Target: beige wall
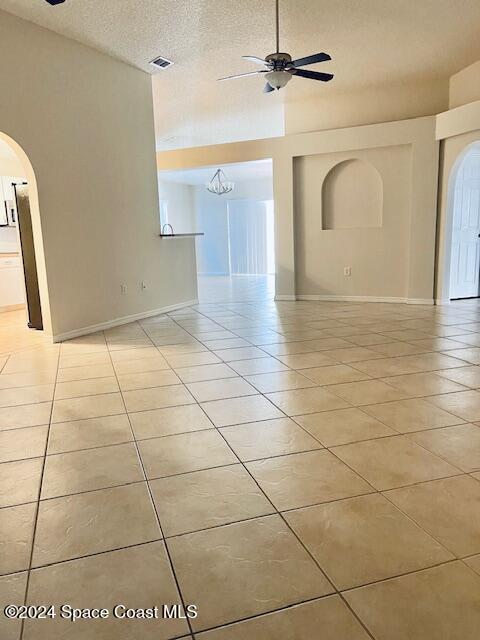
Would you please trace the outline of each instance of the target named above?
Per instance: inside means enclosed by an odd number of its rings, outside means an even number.
[[[160,240],[151,80],[146,74],[94,50],[1,12],[0,17],[0,76],[4,89],[0,103],[0,130],[18,143],[29,157],[35,176],[30,169],[27,176],[31,185],[44,312],[47,317],[49,302],[52,333],[56,336],[70,332],[80,332],[88,327],[196,299],[195,254],[193,240]],[[35,177],[41,219],[36,218]],[[127,284],[126,296],[120,293],[120,284]],[[148,288],[142,292],[140,283],[144,279]],[[39,235],[41,221],[43,248]]]
[[[22,165],[14,152],[8,144],[2,140],[0,140],[0,176],[6,176],[21,177],[24,172]]]
[[[188,184],[173,182],[162,179],[160,173],[159,178],[159,199],[167,201],[168,217],[168,221],[172,226],[175,233],[190,233],[196,231],[195,198],[195,190],[193,186]],[[171,232],[168,228],[167,232]]]
[[[408,237],[399,251],[405,264],[400,275],[389,270],[389,276],[380,282],[377,277],[373,287],[364,288],[364,279],[350,278],[348,295],[355,297],[369,296],[373,298],[386,297],[414,301],[432,301],[433,292],[437,185],[438,175],[438,144],[435,138],[435,117],[426,117],[404,121],[293,135],[268,140],[254,141],[158,153],[157,160],[160,169],[177,169],[245,161],[271,157],[273,161],[273,174],[275,211],[276,294],[279,299],[294,299],[296,295],[322,296],[327,295],[345,296],[343,274],[340,282],[332,272],[328,288],[317,271],[297,272],[299,263],[306,258],[295,244],[296,231],[301,220],[299,210],[295,205],[294,192],[294,158],[309,156],[323,156],[327,164],[337,157],[355,157],[373,149],[383,149],[382,162],[391,163],[400,171],[397,179],[393,180],[393,170],[384,187],[384,203],[391,203],[392,210],[402,215],[402,233]],[[395,148],[403,146],[411,147],[410,160],[399,158],[402,153]],[[376,267],[389,269],[387,253],[384,249],[384,262]],[[319,178],[314,176],[311,188],[315,188]],[[313,249],[316,253],[323,244],[323,239]],[[342,261],[341,266],[350,266]]]
[[[449,109],[480,100],[480,61],[477,62],[458,72],[450,78],[449,101]]]
[[[322,97],[309,100],[288,102],[285,105],[285,132],[289,134],[395,121],[436,114],[448,108],[448,79],[417,83],[372,87],[345,94],[329,94],[329,86],[326,86]]]
[[[408,272],[412,155],[411,146],[405,145],[303,157],[297,159],[295,175],[296,209],[295,242],[297,295],[328,295],[408,298]],[[363,202],[357,200],[357,173],[346,169],[341,187],[342,191],[336,202],[327,202],[321,197],[327,174],[340,163],[354,157],[370,164],[380,176],[381,189],[371,184],[369,207],[380,206],[382,213],[379,227],[366,227],[356,221]],[[343,210],[348,198],[349,220],[342,210],[340,223],[352,227],[329,230],[322,228],[323,207],[329,206]],[[344,267],[352,267],[351,277],[344,277]]]
[[[325,176],[322,172],[323,156],[314,156],[296,159],[309,167],[311,178],[322,175],[322,181],[321,185],[315,191],[316,196],[320,194],[321,218],[321,228],[325,230],[379,228],[383,227],[383,196],[384,186],[382,177],[379,171],[370,160],[370,158],[361,157],[346,157],[338,161],[328,170]]]

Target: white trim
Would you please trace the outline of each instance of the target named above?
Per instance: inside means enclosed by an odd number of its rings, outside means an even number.
[[[299,298],[295,295],[288,295],[276,294],[274,298],[274,300],[279,301],[295,301]]]
[[[302,294],[297,296],[297,300],[316,301],[331,301],[354,302],[363,302],[386,303],[407,303],[407,298],[391,297],[363,296],[355,296],[333,295],[330,294],[326,295],[306,295]]]
[[[328,301],[351,302],[385,303],[406,304],[412,304],[433,305],[434,303],[433,299],[408,298],[394,297],[362,296],[325,295],[307,295],[301,294],[296,296],[296,300],[311,301]]]
[[[349,296],[325,294],[299,294],[297,295],[276,295],[274,300],[282,301],[286,300],[291,301],[299,300],[300,301],[327,301],[350,302],[386,303],[405,304],[430,305],[434,305],[435,301],[431,298],[414,298],[392,297],[364,296]]]
[[[480,126],[480,101],[475,101],[447,110],[436,115],[436,139],[441,140],[478,130]]]
[[[93,333],[143,319],[198,304],[198,299],[194,299],[186,302],[175,304],[152,310],[117,318],[113,320],[69,331],[61,334],[53,335],[53,342],[60,342],[77,337]]]
[[[480,146],[478,140],[465,145],[456,157],[451,167],[446,186],[446,192],[445,205],[439,213],[438,223],[439,245],[439,253],[435,268],[436,272],[436,279],[437,283],[436,287],[438,295],[443,296],[443,302],[436,304],[446,304],[451,298],[451,276],[452,246],[455,190],[456,182],[459,170],[463,162],[470,152]]]
[[[426,305],[434,305],[435,303],[434,299],[432,298],[424,298],[426,299],[420,298],[408,298],[406,301],[407,304]]]
[[[435,300],[435,304],[439,306],[448,305],[452,302],[449,298],[441,299],[440,298]]]

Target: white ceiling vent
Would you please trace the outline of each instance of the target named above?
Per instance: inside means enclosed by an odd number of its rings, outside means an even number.
[[[163,57],[158,57],[153,60],[150,63],[152,66],[158,69],[162,69],[163,70],[173,65],[173,62]]]

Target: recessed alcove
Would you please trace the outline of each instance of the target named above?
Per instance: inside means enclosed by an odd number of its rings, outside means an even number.
[[[382,227],[383,198],[383,186],[382,179],[377,169],[369,162],[357,159],[349,159],[336,164],[329,172],[324,181],[322,189],[322,230],[328,230],[370,228],[377,228]]]

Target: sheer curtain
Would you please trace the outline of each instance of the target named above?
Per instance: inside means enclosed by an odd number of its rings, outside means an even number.
[[[273,234],[273,203],[269,201],[246,200],[228,200],[228,226],[230,265],[231,274],[265,274],[270,273],[272,268]]]

